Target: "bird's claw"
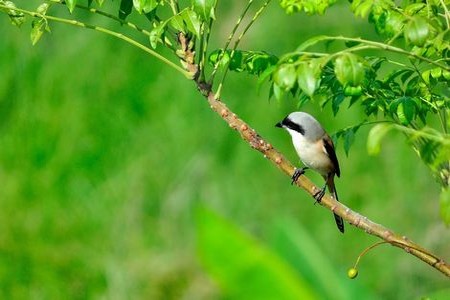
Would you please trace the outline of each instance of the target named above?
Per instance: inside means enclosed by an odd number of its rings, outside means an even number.
[[[309,168],[308,167],[304,167],[299,169],[297,168],[296,168],[291,178],[292,178],[291,186],[292,185],[298,180],[298,179],[301,175],[305,174],[305,170]]]
[[[320,203],[322,199],[325,194],[325,189],[327,188],[323,187],[325,188],[320,189],[318,192],[313,195],[313,197],[314,197],[316,201],[315,204],[318,203]]]

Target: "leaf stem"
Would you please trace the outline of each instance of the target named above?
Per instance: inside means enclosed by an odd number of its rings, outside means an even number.
[[[308,44],[308,47],[310,47],[321,41],[335,40],[356,42],[365,44],[373,48],[380,49],[391,52],[398,53],[432,64],[441,68],[444,70],[450,71],[450,66],[443,64],[437,62],[430,59],[405,50],[400,48],[383,43],[367,40],[359,38],[351,38],[340,36],[324,36],[319,39],[317,39]],[[291,57],[300,54],[296,51],[291,53],[284,56],[283,61]]]
[[[210,36],[212,28],[213,22],[213,18],[210,18],[209,23],[206,29],[206,37],[204,32],[202,35],[200,50],[201,53],[200,58],[199,69],[201,73],[200,72],[201,80],[204,81],[205,79],[205,74],[206,58]],[[203,26],[205,26],[205,23],[203,23]]]
[[[444,0],[440,0],[440,2],[444,10],[445,14],[444,18],[445,18],[448,30],[449,28],[450,30],[450,13],[446,5]]]
[[[253,2],[253,0],[248,0],[248,2],[246,6],[241,14],[237,20],[235,25],[230,33],[228,38],[222,51],[219,55],[218,59],[211,74],[209,81],[209,85],[212,85],[217,71],[220,63],[224,56],[229,45],[242,21]]]
[[[173,15],[177,15],[179,11],[178,2],[179,1],[170,0],[169,4],[170,4],[173,14]]]
[[[149,37],[150,36],[150,32],[138,26],[133,23],[126,20],[120,19],[120,18],[116,16],[95,8],[91,8],[80,4],[76,4],[76,7],[81,9],[86,10],[92,13],[101,15],[107,18],[109,18],[122,24],[122,25],[126,25],[140,32]],[[65,5],[66,1],[62,0],[46,0],[51,2],[52,3],[58,4]]]
[[[14,8],[14,10],[31,16],[66,24],[79,27],[95,30],[117,38],[122,40],[144,51],[158,59],[167,65],[173,68],[188,78],[190,78],[191,74],[182,68],[155,51],[125,35],[102,27],[85,23],[75,20],[68,19],[47,15],[39,14],[39,13],[18,8]],[[7,6],[0,4],[0,8],[9,9]]]
[[[230,58],[224,69],[224,72],[221,80],[217,89],[217,91],[216,96],[220,97],[221,90],[227,74],[229,65],[234,56],[236,50],[239,44],[243,37],[250,28],[259,17],[271,1],[272,0],[266,0],[258,11],[257,11],[252,19],[247,25],[241,33],[235,43],[231,53],[230,54]]]

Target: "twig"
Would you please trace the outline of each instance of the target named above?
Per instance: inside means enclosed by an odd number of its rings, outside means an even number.
[[[241,33],[236,41],[230,54],[230,57],[228,62],[225,66],[223,75],[216,92],[217,97],[220,97],[222,87],[226,77],[228,71],[228,67],[230,63],[234,56],[236,50],[239,44],[243,37],[250,28],[259,17],[271,1],[272,0],[266,0],[258,11],[257,11],[252,19],[247,25]]]
[[[246,6],[240,16],[237,20],[235,25],[230,33],[230,34],[226,42],[224,47],[220,53],[219,54],[218,59],[211,74],[209,81],[209,86],[213,83],[216,73],[218,70],[220,63],[224,56],[227,50],[229,45],[242,21],[253,2],[255,0],[248,0],[248,2]]]

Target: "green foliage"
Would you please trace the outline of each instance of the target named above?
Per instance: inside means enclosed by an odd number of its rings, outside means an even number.
[[[364,69],[362,64],[359,60],[357,56],[351,53],[344,53],[336,58],[334,65],[334,69],[337,80],[345,87],[348,86],[356,87],[360,85],[364,78]]]
[[[306,62],[300,63],[297,69],[297,78],[298,84],[300,88],[307,96],[311,97],[320,85],[321,76],[321,60],[317,59],[314,59]]]
[[[12,24],[19,27],[24,23],[26,19],[24,14],[13,9],[17,8],[15,4],[11,1],[6,1],[0,0],[0,4],[1,4],[7,7],[5,8],[0,8],[0,12],[1,11],[5,12],[8,15],[10,19]]]
[[[393,129],[393,125],[391,124],[385,123],[387,124],[379,124],[373,127],[370,131],[367,141],[367,145],[368,153],[372,155],[376,155],[380,153],[381,147],[381,142],[382,140],[389,131]]]
[[[354,142],[355,138],[355,135],[360,127],[366,123],[362,123],[355,126],[348,127],[338,131],[334,134],[333,134],[332,138],[336,146],[340,138],[344,141],[344,149],[347,156],[348,156],[351,147]]]
[[[77,1],[79,0],[66,0],[65,2],[70,12],[71,14],[75,8],[77,4]]]
[[[121,0],[120,4],[119,13],[118,15],[120,19],[125,20],[128,15],[130,15],[133,7],[133,1],[131,0]]]
[[[290,14],[303,11],[307,14],[311,15],[316,14],[323,14],[327,8],[336,2],[336,0],[280,0],[280,4],[282,8],[286,11],[286,13]]]
[[[218,63],[219,67],[223,67],[227,65],[230,70],[237,72],[245,72],[254,75],[262,76],[260,78],[265,79],[263,73],[269,71],[269,76],[273,66],[277,64],[278,59],[277,57],[268,53],[259,51],[251,51],[235,50],[232,57],[231,62],[230,59],[232,50],[228,50],[224,52],[223,50],[215,50],[210,54],[208,58],[208,62],[213,66]]]
[[[155,9],[159,5],[158,0],[133,0],[133,6],[136,10],[138,13],[142,14],[142,13],[146,14],[149,13]]]
[[[217,280],[227,294],[234,299],[319,299],[312,287],[302,279],[296,276],[295,272],[289,265],[268,249],[260,244],[249,236],[240,231],[232,224],[223,220],[213,213],[202,209],[197,213],[198,241],[198,248],[201,259],[206,268]]]
[[[214,12],[217,0],[192,0],[192,3],[194,10],[201,19],[203,21],[209,21],[211,18],[215,20],[215,16]]]
[[[40,39],[45,31],[50,32],[50,28],[47,21],[44,17],[35,17],[32,22],[32,29],[30,35],[32,45],[35,45]],[[43,3],[37,8],[36,12],[42,15],[45,15],[50,6],[51,5],[47,3]]]

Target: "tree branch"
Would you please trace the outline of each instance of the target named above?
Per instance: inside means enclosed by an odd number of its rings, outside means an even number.
[[[406,252],[415,256],[441,272],[450,278],[450,265],[442,259],[410,240],[405,236],[396,233],[390,229],[385,227],[370,220],[366,217],[352,210],[340,202],[338,202],[328,195],[325,195],[321,200],[320,205],[330,210],[341,217],[352,225],[363,230],[367,233],[380,238],[394,246],[402,249]],[[210,84],[197,80],[196,83],[198,89],[207,100],[212,110],[216,112],[231,128],[237,131],[250,147],[260,152],[282,172],[291,177],[295,169],[294,165],[289,161],[277,150],[268,142],[261,137],[258,133],[232,111],[212,92]],[[184,35],[180,34],[179,41],[184,52],[184,56],[183,60],[186,66],[186,69],[190,71],[198,69],[194,61],[195,56],[193,49],[189,49],[189,41]],[[296,183],[298,187],[303,188],[314,200],[314,196],[320,189],[316,186],[305,176],[300,176]]]

